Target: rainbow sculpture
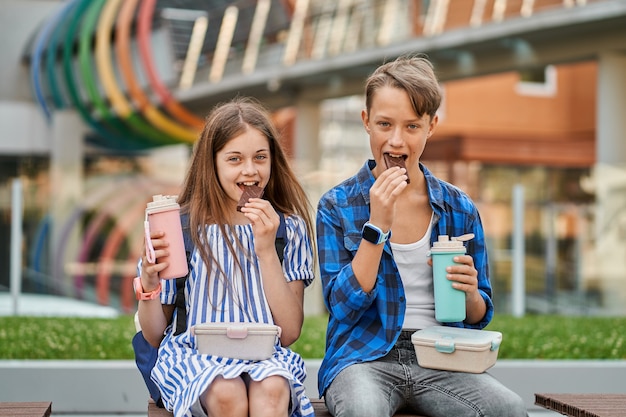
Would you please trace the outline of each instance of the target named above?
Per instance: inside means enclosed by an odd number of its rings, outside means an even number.
[[[104,147],[131,150],[178,143],[194,143],[202,127],[203,119],[189,111],[177,101],[159,75],[152,50],[151,36],[156,0],[69,0],[40,27],[31,50],[30,74],[34,97],[47,119],[51,119],[54,111],[58,109],[74,108],[93,132],[96,143]],[[139,79],[148,79],[150,93],[143,90]],[[139,54],[133,54],[132,44],[137,44]],[[132,60],[138,57],[139,65]]]

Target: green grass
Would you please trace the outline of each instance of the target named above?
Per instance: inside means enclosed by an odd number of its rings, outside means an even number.
[[[134,355],[130,341],[135,332],[132,316],[124,316],[114,319],[76,318],[0,317],[0,359],[133,359]],[[503,332],[503,339],[498,358],[505,359],[626,359],[626,317],[599,318],[534,315],[519,318],[503,315],[497,315],[487,329]],[[327,320],[325,316],[306,317],[302,337],[291,347],[306,359],[323,357],[326,325]]]
[[[133,350],[130,342],[135,332],[132,316],[123,316],[113,319],[83,318],[21,317],[0,317],[0,359],[130,359],[134,358]]]
[[[532,315],[520,318],[502,315],[496,315],[486,330],[502,331],[503,339],[498,358],[503,359],[626,359],[626,317],[583,317]]]

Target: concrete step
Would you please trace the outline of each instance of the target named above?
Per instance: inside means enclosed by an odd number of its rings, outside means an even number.
[[[148,394],[142,378],[133,361],[92,361],[0,360],[0,401],[52,401],[53,415],[71,414],[75,417],[85,415],[146,415]],[[534,393],[626,393],[626,361],[607,361],[567,360],[559,361],[527,360],[499,360],[489,372],[522,397],[526,403],[529,412],[544,412],[534,404]],[[321,360],[305,360],[309,377],[305,382],[308,395],[312,398],[318,397],[317,386],[317,374]]]

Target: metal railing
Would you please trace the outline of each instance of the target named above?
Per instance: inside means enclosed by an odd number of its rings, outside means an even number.
[[[365,49],[382,47],[417,37],[434,37],[446,31],[464,28],[475,28],[490,24],[498,24],[508,19],[529,18],[541,13],[566,8],[583,7],[592,2],[601,2],[606,0],[350,0],[293,0],[289,9],[284,2],[274,0],[235,1],[223,10],[209,11],[208,16],[187,14],[186,19],[193,20],[183,41],[173,41],[173,48],[182,56],[179,89],[184,90],[198,83],[218,83],[230,75],[248,75],[261,68],[281,66],[288,67],[303,61],[323,60]],[[174,9],[164,9],[160,15],[166,24],[174,28],[174,22],[180,14]],[[214,32],[216,36],[208,37],[207,32]]]

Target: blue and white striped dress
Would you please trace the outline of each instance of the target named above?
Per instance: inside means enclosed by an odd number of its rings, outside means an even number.
[[[206,239],[234,291],[226,291],[223,279],[215,279],[218,274],[216,265],[209,272],[196,249],[191,257],[191,272],[186,282],[186,301],[188,316],[187,331],[177,336],[173,336],[171,326],[167,328],[165,336],[160,346],[157,362],[152,372],[152,378],[159,387],[165,407],[173,412],[176,417],[191,417],[194,404],[217,376],[233,379],[246,372],[252,380],[260,380],[275,375],[282,376],[289,381],[291,389],[291,403],[290,416],[295,417],[305,417],[314,416],[313,408],[304,391],[303,382],[306,376],[304,361],[298,354],[277,344],[273,355],[269,360],[253,361],[216,357],[198,354],[195,339],[189,329],[195,324],[209,322],[253,322],[273,324],[273,319],[263,289],[257,258],[248,254],[254,254],[254,241],[252,225],[232,225],[224,237],[217,225],[206,226]],[[303,219],[293,215],[286,218],[286,242],[283,265],[286,281],[302,280],[307,287],[314,279],[312,246]],[[162,304],[174,304],[176,290],[174,280],[163,280]],[[238,256],[244,272],[243,276],[227,246],[225,238],[233,243],[238,240],[244,249]]]

